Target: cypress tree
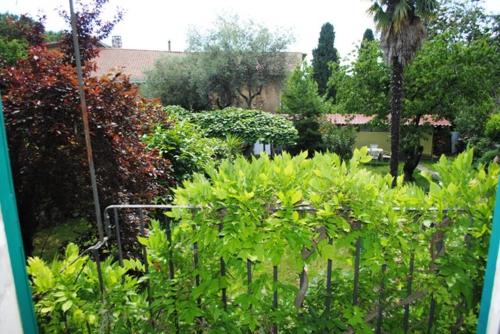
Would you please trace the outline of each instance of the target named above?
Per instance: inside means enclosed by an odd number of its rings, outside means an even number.
[[[338,54],[336,48],[334,47],[335,35],[333,24],[327,22],[322,26],[318,43],[318,47],[313,50],[313,58],[312,62],[313,70],[313,77],[317,84],[320,95],[326,95],[326,98],[335,98],[335,88],[328,89],[327,85],[328,81],[332,73],[329,64],[332,62],[338,63]]]
[[[362,42],[367,41],[372,41],[376,38],[374,38],[374,34],[372,30],[373,29],[366,29],[363,35],[363,37]]]

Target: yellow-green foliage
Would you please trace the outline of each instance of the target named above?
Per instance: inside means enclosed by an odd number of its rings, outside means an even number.
[[[389,333],[402,332],[403,307],[396,305],[407,296],[406,287],[410,258],[414,257],[413,291],[416,297],[411,307],[410,325],[412,332],[426,332],[430,301],[434,299],[437,305],[435,327],[436,333],[449,333],[456,324],[458,332],[472,332],[475,326],[499,170],[497,165],[473,167],[471,150],[451,160],[443,158],[432,167],[440,174],[441,182],[426,176],[430,184],[428,193],[415,185],[399,182],[395,189],[391,187],[391,177],[369,172],[362,165],[370,160],[365,149],[354,151],[352,159],[344,162],[335,154],[317,154],[309,160],[303,155],[292,157],[286,154],[271,159],[264,155],[250,161],[243,158],[222,162],[218,168],[209,168],[205,175],[198,174],[175,190],[175,205],[195,204],[199,209],[177,209],[168,215],[172,220],[172,245],[159,222],[154,221],[147,237],[141,237],[139,241],[147,250],[150,274],[144,277],[150,284],[152,306],[147,307],[146,290],[130,270],[141,271],[145,268],[132,260],[124,270],[109,260],[104,262],[107,292],[100,302],[94,263],[84,257],[75,261],[76,251],[71,247],[65,259],[49,266],[37,259],[30,260],[29,267],[37,302],[36,307],[43,328],[62,333],[66,327],[73,333],[86,332],[85,326],[104,328],[105,332],[122,333],[126,322],[133,333],[162,332],[182,332],[230,333],[269,332],[275,322],[283,333],[342,333],[350,326],[358,333],[372,333],[376,322],[365,322],[381,299],[385,306],[382,330]],[[357,240],[361,242],[359,305],[352,306],[354,248]],[[325,277],[327,262],[333,259],[332,282],[332,303],[329,312],[325,312]],[[295,300],[299,293],[299,274],[304,268],[307,273],[308,289],[302,306],[297,308]],[[228,304],[225,310],[221,301],[221,290],[227,288]],[[198,268],[193,268],[193,244],[198,248]],[[247,284],[247,260],[252,266],[252,285]],[[272,308],[273,290],[278,292],[278,309]],[[273,284],[273,265],[278,267],[278,284]],[[226,276],[220,274],[221,257],[225,260]],[[441,241],[444,247],[433,259],[429,250],[440,249]],[[169,262],[174,266],[174,279],[169,279]],[[315,208],[313,212],[300,211],[307,207]],[[124,281],[109,279],[118,274]],[[386,287],[380,296],[382,281]],[[83,310],[83,319],[77,311]]]

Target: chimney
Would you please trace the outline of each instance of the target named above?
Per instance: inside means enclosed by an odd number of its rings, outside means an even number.
[[[170,53],[171,49],[171,42],[172,41],[168,40],[168,50]]]
[[[115,48],[121,48],[122,46],[122,40],[121,36],[117,35],[113,36],[112,37],[112,47]]]

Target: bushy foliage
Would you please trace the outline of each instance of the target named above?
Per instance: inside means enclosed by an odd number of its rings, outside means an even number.
[[[500,113],[496,112],[498,113],[495,113],[491,114],[485,126],[485,135],[493,141],[500,143]]]
[[[186,108],[199,111],[208,107],[222,109],[231,106],[243,105],[250,110],[254,105],[255,99],[262,94],[264,87],[271,85],[280,86],[284,80],[287,73],[288,62],[286,48],[294,38],[287,32],[279,29],[274,30],[252,21],[242,19],[234,15],[218,17],[211,28],[206,30],[192,29],[187,33],[188,55],[169,55],[158,62],[152,70],[147,73],[146,86],[146,93],[153,97],[161,97],[164,103],[173,104],[180,104]]]
[[[193,54],[183,55],[173,54],[158,60],[155,64],[153,69],[145,72],[146,78],[145,84],[141,88],[145,96],[152,98],[160,98],[164,105],[178,105],[189,110],[194,110],[196,111],[209,109],[209,94],[206,89],[205,79],[203,69],[198,62],[198,54]]]
[[[345,126],[339,126],[335,125],[328,121],[322,121],[320,129],[322,135],[323,149],[337,154],[343,159],[349,159],[351,158],[356,137],[356,131],[353,127]]]
[[[27,59],[19,61],[16,66],[3,70],[0,74],[4,105],[4,111],[17,199],[25,246],[29,255],[32,235],[38,225],[43,222],[49,224],[65,219],[75,213],[85,215],[91,211],[91,194],[81,117],[76,70],[66,62],[64,56],[58,52],[39,47],[30,49]],[[154,152],[148,152],[140,138],[155,122],[166,121],[164,115],[158,106],[148,104],[138,96],[137,88],[123,75],[109,75],[98,78],[86,75],[85,85],[99,194],[103,205],[120,202],[136,202],[147,201],[165,190],[163,186],[170,183],[168,172],[170,164],[168,160],[159,159]],[[87,73],[93,69],[90,64],[84,68]]]
[[[189,119],[206,131],[207,136],[220,138],[224,138],[230,135],[236,136],[243,140],[245,144],[250,145],[258,141],[265,143],[272,143],[275,145],[293,145],[297,138],[297,131],[293,126],[292,122],[281,116],[258,110],[253,110],[230,107],[222,110],[218,110],[189,114]]]
[[[99,43],[110,35],[115,25],[122,20],[123,15],[123,11],[117,8],[113,16],[109,19],[104,17],[105,8],[110,0],[92,0],[88,2],[77,2],[75,9],[76,28],[78,35],[79,50],[81,58],[82,64],[84,64],[98,55],[99,51]],[[66,21],[68,29],[64,30],[61,36],[62,38],[59,44],[59,49],[63,52],[65,61],[68,63],[75,65],[73,39],[71,32],[71,20],[70,13],[62,8],[59,13],[62,18]]]
[[[0,16],[0,67],[9,66],[13,65],[19,59],[23,59],[27,56],[28,48],[29,46],[40,45],[43,41],[45,29],[41,20],[43,19],[35,20],[25,15],[17,15],[6,13],[2,13]]]
[[[144,295],[140,293],[141,279],[128,274],[132,271],[144,271],[144,265],[137,260],[125,260],[122,267],[109,258],[102,262],[104,283],[106,287],[106,296],[105,300],[100,299],[97,268],[96,264],[91,260],[89,255],[80,256],[78,247],[74,244],[70,244],[66,249],[63,260],[53,260],[49,265],[37,257],[28,259],[28,272],[31,277],[35,300],[37,300],[35,308],[40,328],[45,333],[93,333],[97,332],[110,333],[147,333],[148,326],[144,316],[147,311],[147,303]]]
[[[320,150],[322,146],[321,138],[321,134],[319,130],[319,120],[320,116],[325,110],[325,104],[318,92],[318,86],[313,78],[312,67],[304,63],[296,68],[288,80],[282,95],[282,106],[280,111],[289,115],[294,120],[294,125],[298,131],[299,137],[296,145],[289,148],[291,152],[296,153],[303,151],[308,151],[311,155],[316,151]]]
[[[174,113],[170,113],[168,125],[158,124],[151,133],[145,136],[144,140],[149,149],[158,151],[162,157],[172,163],[173,174],[178,181],[188,178],[195,172],[203,172],[204,168],[213,163],[224,158],[232,157],[241,152],[234,152],[235,143],[231,148],[222,138],[207,137],[205,130],[187,119],[182,119]],[[180,111],[179,108],[168,108],[176,111]]]
[[[389,113],[389,75],[390,71],[383,59],[383,55],[378,41],[372,41],[366,40],[358,50],[357,59],[348,65],[333,65],[338,67],[333,73],[328,84],[336,87],[337,94],[336,102],[334,106],[335,112],[339,113],[377,115],[383,118]]]
[[[394,333],[402,330],[405,301],[411,300],[410,327],[415,332],[427,331],[430,302],[434,300],[437,306],[433,331],[441,333],[474,331],[487,251],[499,167],[495,164],[474,168],[471,150],[451,160],[443,158],[433,167],[440,175],[441,181],[437,182],[427,175],[430,186],[427,194],[417,186],[400,182],[392,188],[392,177],[378,175],[364,169],[362,164],[371,160],[365,149],[355,151],[351,160],[344,162],[335,154],[317,154],[310,160],[304,154],[293,157],[286,154],[273,159],[263,156],[250,161],[242,157],[208,170],[208,175],[199,174],[175,190],[175,204],[199,206],[194,210],[176,209],[168,215],[173,219],[172,242],[160,223],[154,221],[147,236],[139,239],[146,251],[150,273],[138,281],[149,283],[149,289],[139,284],[136,276],[146,269],[135,261],[126,262],[123,269],[106,259],[104,266],[106,293],[98,300],[95,265],[84,257],[75,261],[75,250],[71,248],[66,259],[49,266],[37,259],[30,260],[29,265],[41,327],[57,333],[91,331],[101,328],[106,332],[123,333],[123,323],[136,333],[161,332],[270,332],[274,322],[282,333],[341,333],[351,328],[358,333],[374,332],[379,302],[384,304],[384,317],[380,327],[383,332]],[[352,260],[358,240],[361,244],[358,303],[353,305],[353,279]],[[328,260],[333,262],[331,291],[326,290],[325,274]],[[408,296],[406,287],[411,260],[415,269],[412,274],[413,292]],[[224,288],[228,301],[226,307],[220,299]],[[197,255],[197,267],[193,269],[193,249]],[[300,290],[298,275],[301,271],[304,284]],[[278,305],[273,308],[273,295],[276,291]],[[224,262],[226,275],[221,275],[222,258]],[[248,264],[251,268],[251,284],[248,280]],[[145,303],[148,290],[151,304]],[[316,210],[307,214],[308,205]],[[331,300],[328,310],[324,304]]]

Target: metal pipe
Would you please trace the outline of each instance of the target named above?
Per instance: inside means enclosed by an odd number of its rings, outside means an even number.
[[[98,231],[100,240],[104,240],[104,236],[102,222],[98,191],[97,189],[95,169],[94,165],[91,141],[89,127],[89,123],[88,112],[85,95],[81,61],[78,38],[77,35],[76,18],[74,13],[73,0],[69,0],[72,31],[73,43],[79,89],[80,103],[82,114],[84,132],[87,156],[89,167],[94,204]]]

